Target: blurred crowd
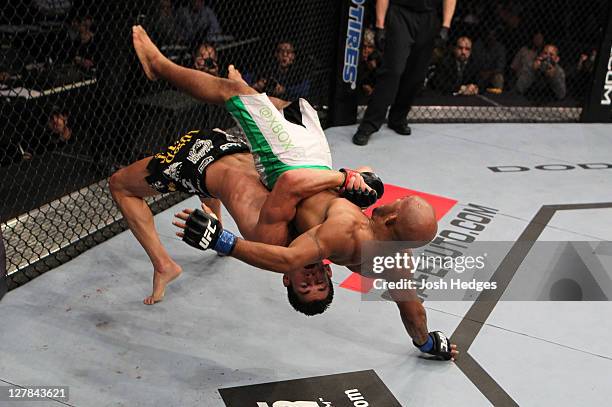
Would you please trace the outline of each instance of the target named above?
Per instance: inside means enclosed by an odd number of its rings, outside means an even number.
[[[15,40],[16,44],[12,46],[3,46],[0,52],[0,82],[6,82],[26,72],[48,70],[63,65],[71,65],[85,73],[95,74],[98,58],[98,46],[94,18],[87,13],[80,14],[76,12],[66,17],[66,22],[47,22],[52,26],[46,30],[23,38]]]
[[[0,51],[0,87],[4,96],[21,95],[27,99],[7,98],[2,106],[8,125],[3,128],[0,150],[0,166],[20,161],[30,161],[49,151],[59,150],[75,142],[71,120],[70,106],[74,104],[75,95],[64,92],[62,87],[95,78],[100,60],[99,46],[95,19],[85,8],[76,8],[71,0],[33,0],[15,9],[8,20],[5,14],[0,15],[3,21],[12,24],[3,24],[3,42]],[[39,93],[52,88],[49,98],[38,98]],[[10,111],[14,103],[18,111]]]
[[[82,0],[23,0],[0,11],[0,25],[11,39],[0,48],[0,90],[20,92],[29,89],[40,91],[53,88],[69,87],[76,82],[93,78],[110,86],[121,83],[121,77],[131,78],[104,67],[118,64],[107,58],[122,58],[122,54],[115,54],[118,45],[108,43],[115,40],[109,31],[111,14],[105,12],[109,6],[92,5]],[[269,39],[263,47],[258,37],[249,39],[248,46],[257,48],[257,52],[235,52],[242,44],[223,30],[224,21],[206,0],[154,0],[142,14],[134,17],[132,24],[142,24],[162,51],[178,63],[217,76],[226,76],[228,64],[234,64],[240,67],[246,80],[256,89],[274,96],[289,99],[310,96],[312,66],[308,66],[292,38]],[[19,115],[19,120],[27,120],[33,137],[5,135],[0,142],[0,166],[19,161],[30,161],[47,151],[58,151],[75,142],[69,122],[80,121],[77,117],[85,115],[84,110],[106,109],[116,116],[125,113],[115,112],[109,101],[101,101],[84,87],[74,92],[55,91],[53,98],[32,102],[37,105],[27,117]],[[137,80],[132,87],[133,95],[138,97],[138,92],[158,92],[157,88],[150,88]],[[131,49],[128,38],[119,48]],[[129,71],[139,73],[138,65],[134,65]],[[245,60],[244,54],[258,56]],[[73,115],[70,109],[80,109]]]
[[[287,99],[293,99],[310,96],[310,84],[309,71],[301,59],[293,40],[287,39],[278,39],[272,56],[261,55],[259,61],[219,61],[217,47],[219,43],[227,46],[228,39],[234,39],[223,32],[221,20],[205,0],[190,0],[186,2],[167,0],[159,0],[158,5],[151,18],[147,20],[145,26],[157,44],[163,48],[175,49],[177,45],[182,45],[192,50],[190,65],[194,68],[217,76],[225,74],[228,64],[244,65],[247,69],[242,68],[245,80],[258,91],[265,92],[270,95]]]
[[[449,31],[443,36],[437,36],[428,69],[417,97],[433,95],[436,99],[462,97],[492,97],[503,104],[505,98],[513,98],[515,104],[547,105],[580,104],[589,87],[596,62],[604,0],[596,0],[591,4],[551,0],[545,4],[526,0],[458,0]],[[313,97],[315,87],[327,86],[327,74],[335,68],[319,56],[315,57],[317,44],[310,44],[308,51],[304,49],[308,39],[298,37],[272,36],[260,26],[261,38],[251,35],[253,41],[244,46],[223,28],[237,29],[236,17],[219,3],[206,0],[154,0],[147,4],[146,14],[134,17],[128,24],[141,23],[163,51],[178,63],[218,76],[225,76],[229,63],[238,66],[247,82],[258,91],[287,100]],[[92,5],[83,0],[22,0],[0,10],[0,22],[6,38],[12,34],[13,44],[0,47],[0,89],[24,89],[24,84],[38,73],[56,71],[69,78],[57,86],[87,78],[103,78],[108,88],[121,86],[121,75],[117,75],[117,60],[123,60],[123,68],[132,62],[126,53],[115,55],[114,49],[129,49],[129,44],[112,32],[110,5]],[[72,95],[57,94],[55,100],[45,105],[60,105],[69,107],[40,109],[39,128],[45,136],[33,141],[21,140],[17,147],[13,142],[10,154],[0,152],[1,164],[19,159],[31,160],[39,154],[74,142],[71,126],[82,113],[69,111],[83,104]],[[374,94],[386,54],[377,42],[374,11],[376,0],[369,0],[366,4],[366,28],[363,32],[357,82],[360,104],[367,104]],[[135,110],[116,111],[112,100],[102,101],[89,93],[85,97],[90,109],[106,109],[111,116],[119,117]],[[391,3],[422,3],[426,1],[392,0]],[[27,27],[25,35],[21,41],[19,27]],[[109,41],[121,42],[121,46],[108,46]],[[126,71],[139,73],[136,64]],[[63,103],[62,98],[73,98],[72,103]],[[31,30],[34,24],[39,24],[39,31]],[[103,71],[112,62],[114,68]],[[3,139],[0,148],[7,150]],[[135,93],[125,95],[132,99]]]
[[[428,73],[423,83],[423,89],[434,95],[451,96],[500,95],[510,97],[518,96],[533,104],[553,104],[569,100],[580,102],[584,96],[593,72],[599,40],[599,19],[606,16],[597,6],[586,7],[578,2],[572,5],[562,4],[558,1],[552,1],[545,5],[539,5],[534,2],[515,0],[484,1],[478,0],[458,1],[448,42],[436,43]],[[376,79],[376,69],[381,65],[383,52],[377,49],[374,39],[375,32],[372,25],[363,36],[359,77],[361,101],[365,101],[372,94]],[[584,30],[577,32],[574,25],[578,18]]]

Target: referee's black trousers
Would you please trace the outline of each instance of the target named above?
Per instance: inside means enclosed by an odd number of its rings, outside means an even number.
[[[415,12],[407,8],[390,4],[387,12],[385,24],[386,32],[386,41],[382,65],[378,69],[375,88],[359,129],[369,132],[377,131],[384,122],[388,107],[392,105],[389,111],[389,124],[400,124],[404,122],[416,95],[423,83],[432,54],[435,37],[440,26],[439,18],[435,12]]]

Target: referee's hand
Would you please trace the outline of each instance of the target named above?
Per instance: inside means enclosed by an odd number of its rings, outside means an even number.
[[[375,29],[375,45],[377,50],[382,53],[384,50],[385,46],[386,38],[385,39],[386,33],[385,28],[381,28],[377,27]]]

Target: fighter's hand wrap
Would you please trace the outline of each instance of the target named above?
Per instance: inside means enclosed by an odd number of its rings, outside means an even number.
[[[376,191],[377,195],[377,199],[379,199],[383,196],[384,192],[384,185],[381,179],[373,172],[360,172],[361,175],[367,185],[371,188]]]
[[[219,221],[215,218],[196,208],[188,217],[184,231],[183,241],[191,246],[201,250],[206,250],[211,248],[219,253],[226,255],[230,255],[236,243],[237,238],[234,234],[222,228]]]
[[[348,189],[347,187],[352,179],[358,174],[364,175],[354,170],[341,168],[339,171],[345,174],[345,178],[340,190],[340,195],[353,203],[363,209],[367,208],[376,202],[378,198],[376,190],[372,189],[368,191],[363,191],[360,189]]]
[[[351,180],[355,178],[355,177],[360,173],[356,171],[351,169],[348,169],[342,168],[338,171],[344,174],[344,180],[341,186],[340,187],[340,191],[345,191],[347,188]]]
[[[433,355],[442,360],[449,360],[452,358],[451,349],[451,342],[442,332],[438,331],[433,331],[428,334],[428,339],[426,343],[422,345],[419,345],[413,341],[413,344],[423,352]]]

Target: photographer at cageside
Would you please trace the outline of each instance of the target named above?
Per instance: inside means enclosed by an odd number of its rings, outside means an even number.
[[[533,64],[525,66],[519,74],[515,88],[518,93],[524,95],[529,99],[540,102],[547,102],[565,99],[567,93],[565,72],[559,64],[560,59],[559,55],[559,51],[556,45],[547,44],[535,59]]]

